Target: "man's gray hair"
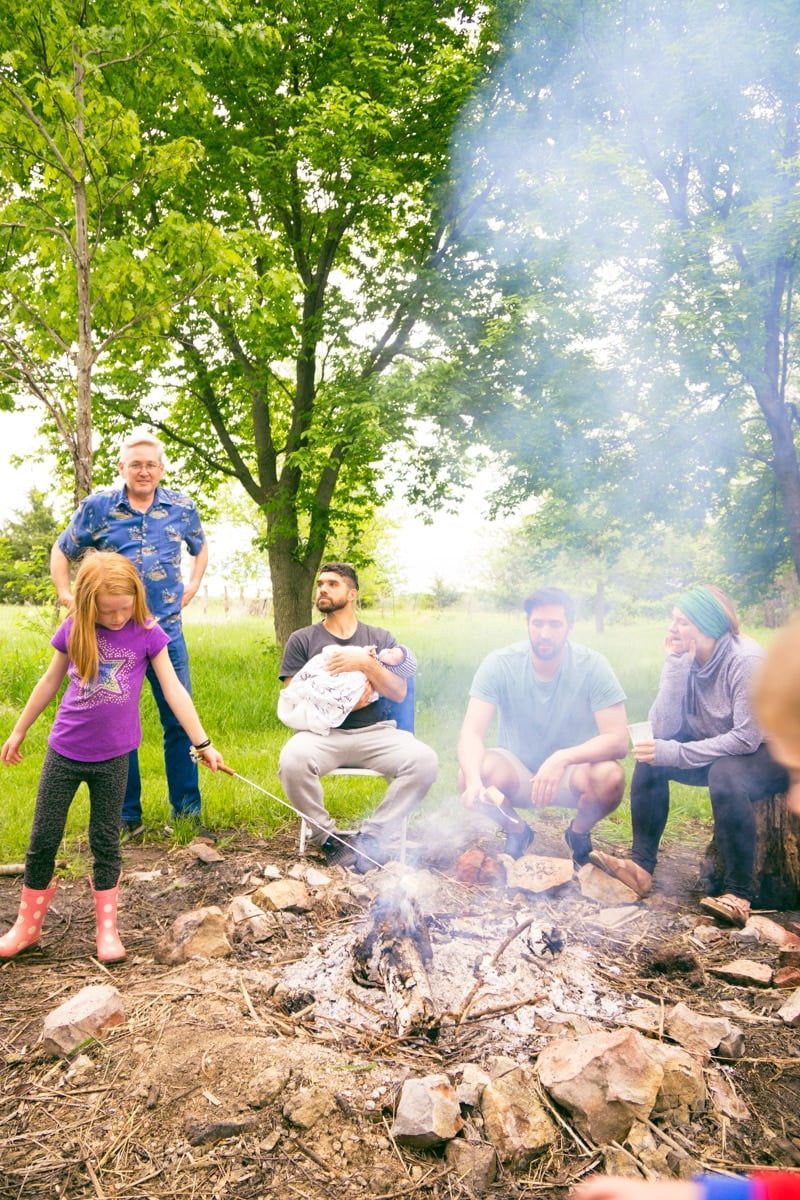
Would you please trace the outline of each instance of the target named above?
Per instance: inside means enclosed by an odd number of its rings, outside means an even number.
[[[131,431],[123,441],[120,450],[120,462],[126,462],[132,447],[142,444],[152,445],[165,469],[168,465],[163,444],[157,437],[144,427],[140,427]]]

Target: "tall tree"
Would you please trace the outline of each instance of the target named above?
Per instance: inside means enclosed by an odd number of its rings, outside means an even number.
[[[204,277],[215,238],[213,222],[188,223],[169,206],[170,190],[201,157],[201,145],[188,134],[154,142],[147,119],[155,102],[166,103],[182,86],[189,96],[193,78],[178,45],[182,29],[207,13],[205,4],[160,5],[147,0],[119,2],[7,0],[0,10],[0,385],[6,404],[27,393],[45,408],[51,427],[70,456],[76,501],[92,488],[92,377],[99,361],[118,341],[147,326],[151,337],[169,323],[171,306],[190,295]],[[133,226],[125,215],[143,191],[160,197],[159,216]]]
[[[27,509],[20,509],[0,527],[0,603],[44,603],[53,601],[53,591],[49,571],[50,550],[59,530],[59,524],[43,493],[33,489],[27,496],[28,504]]]
[[[798,335],[794,307],[800,221],[800,77],[793,66],[800,43],[800,12],[782,0],[756,5],[731,0],[723,5],[705,3],[670,6],[655,18],[642,4],[619,42],[618,67],[607,75],[617,101],[618,127],[628,162],[642,168],[653,193],[660,271],[642,295],[646,327],[665,378],[677,368],[684,389],[675,416],[691,422],[693,408],[704,421],[713,412],[716,440],[735,454],[728,463],[728,477],[752,475],[754,487],[763,490],[768,472],[783,503],[778,526],[787,534],[795,570],[800,577],[800,483],[793,398],[797,388]],[[669,63],[673,86],[658,93],[667,73],[660,64]],[[763,540],[775,539],[775,524],[758,528]]]
[[[691,538],[666,524],[650,519],[631,529],[595,499],[578,506],[566,505],[561,497],[552,497],[503,533],[490,557],[487,586],[502,604],[518,607],[523,597],[538,583],[553,582],[573,592],[586,615],[591,611],[598,631],[603,629],[607,613],[615,618],[664,612],[668,598],[697,581],[711,579],[727,587],[739,600],[748,598],[739,581],[728,579],[720,551],[709,529]]]
[[[168,411],[149,400],[136,374],[143,356],[154,371],[164,359],[164,346],[142,345],[110,380],[124,414],[133,405],[163,431],[209,490],[220,477],[234,477],[264,513],[278,640],[308,620],[314,579],[333,528],[357,530],[370,517],[379,494],[379,465],[387,447],[409,441],[422,414],[413,379],[441,286],[437,268],[452,245],[465,213],[446,201],[443,188],[451,129],[483,53],[469,4],[415,0],[334,0],[320,9],[296,0],[278,0],[266,15],[260,3],[240,3],[230,17],[199,33],[193,49],[207,96],[206,111],[191,114],[191,134],[203,142],[204,164],[187,178],[181,194],[183,211],[193,221],[214,220],[229,255],[221,270],[178,311],[164,339],[174,356],[168,378],[172,396]],[[157,135],[169,141],[189,133],[186,111],[164,106],[157,115]]]
[[[797,326],[794,311],[800,208],[800,76],[796,69],[800,13],[788,0],[675,0],[602,0],[554,5],[534,0],[505,29],[503,65],[487,89],[500,98],[473,122],[472,162],[499,181],[497,210],[483,242],[510,265],[521,246],[523,261],[559,262],[571,349],[588,358],[595,371],[570,374],[559,400],[533,377],[520,388],[513,437],[492,412],[479,419],[479,428],[505,454],[510,495],[554,491],[570,504],[599,493],[622,520],[646,513],[700,522],[735,503],[730,485],[776,491],[778,527],[758,532],[777,547],[785,540],[800,575],[800,475],[796,448]],[[548,479],[540,464],[547,446],[531,430],[546,431],[550,413],[559,480]],[[545,301],[533,306],[556,334],[550,312],[555,292],[548,288]],[[585,436],[569,439],[574,413]],[[582,402],[586,382],[595,394],[591,407]],[[594,439],[598,452],[594,465],[584,453]],[[768,505],[754,502],[752,509],[768,517]],[[577,461],[563,454],[577,447]]]

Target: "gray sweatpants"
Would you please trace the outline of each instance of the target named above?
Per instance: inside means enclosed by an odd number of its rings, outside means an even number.
[[[399,834],[401,822],[422,800],[438,774],[438,759],[434,750],[408,732],[398,729],[393,721],[382,721],[360,729],[347,730],[335,729],[325,736],[302,730],[289,739],[281,751],[278,771],[288,801],[307,818],[312,828],[312,840],[319,845],[325,841],[329,832],[336,831],[336,824],[324,805],[321,777],[338,768],[346,766],[372,769],[391,781],[383,799],[372,815],[361,824],[361,831],[386,844]]]
[[[128,754],[93,763],[81,762],[69,759],[48,748],[38,786],[32,829],[26,857],[24,880],[26,886],[35,890],[45,890],[52,878],[56,856],[63,836],[70,806],[81,783],[88,784],[90,801],[89,844],[94,860],[94,888],[100,892],[116,887],[121,871],[120,823],[127,778]]]

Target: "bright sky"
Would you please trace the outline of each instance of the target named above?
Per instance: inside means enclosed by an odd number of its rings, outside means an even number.
[[[410,591],[429,592],[437,579],[457,590],[472,590],[475,580],[483,573],[488,548],[497,535],[496,528],[488,525],[482,517],[482,494],[471,493],[463,502],[457,514],[437,514],[429,526],[418,519],[401,519],[395,538],[395,564]]]
[[[27,508],[27,497],[32,488],[48,491],[52,471],[44,465],[26,464],[21,468],[13,468],[9,460],[13,454],[26,454],[35,444],[36,419],[33,414],[26,412],[0,412],[0,443],[3,447],[3,468],[0,472],[0,522],[4,522],[18,510]]]
[[[487,525],[482,516],[483,490],[477,488],[465,498],[458,514],[438,514],[429,525],[406,515],[401,504],[392,515],[399,525],[393,544],[386,547],[409,590],[424,592],[432,588],[437,578],[457,589],[468,587],[482,572],[487,551],[497,536],[497,526]],[[13,468],[9,461],[12,454],[25,454],[35,443],[35,415],[30,413],[0,413],[0,441],[4,448],[4,468],[0,473],[0,525],[25,506],[29,491],[34,487],[47,491],[52,473],[47,466],[27,463],[21,468]],[[230,555],[233,532],[227,526],[218,539],[214,529],[209,529],[213,551],[207,576],[210,586],[214,578],[213,549],[220,543]],[[242,532],[242,548],[249,544],[250,534]]]

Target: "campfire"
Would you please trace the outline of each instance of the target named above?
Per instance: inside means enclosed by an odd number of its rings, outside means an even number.
[[[516,1197],[521,1184],[558,1197],[588,1170],[605,1168],[661,1176],[758,1164],[798,1165],[800,1074],[791,1004],[800,979],[790,920],[761,914],[750,931],[725,930],[701,915],[691,889],[699,855],[689,855],[675,881],[665,869],[646,901],[621,893],[617,882],[586,868],[574,874],[557,821],[540,821],[535,856],[506,860],[492,831],[462,823],[408,855],[408,863],[356,876],[298,859],[294,839],[210,855],[189,848],[127,872],[124,926],[130,961],[113,973],[92,968],[80,884],[64,886],[42,950],[4,969],[4,1094],[14,1098],[4,1135],[1,1195],[54,1195],[67,1184],[76,1198],[116,1195],[164,1197],[196,1187],[227,1200],[342,1191],[363,1197],[397,1194]],[[54,1056],[40,1041],[45,1018],[52,1037],[60,1036],[57,1011],[90,984],[102,993],[115,1021]],[[782,927],[787,944],[770,941]]]
[[[365,932],[357,937],[352,947],[353,975],[355,982],[363,986],[384,988],[398,1032],[401,1036],[422,1034],[433,1037],[438,1034],[439,1026],[427,970],[434,960],[429,931],[415,894],[414,879],[410,873],[405,872],[391,879],[372,906],[371,915]]]

